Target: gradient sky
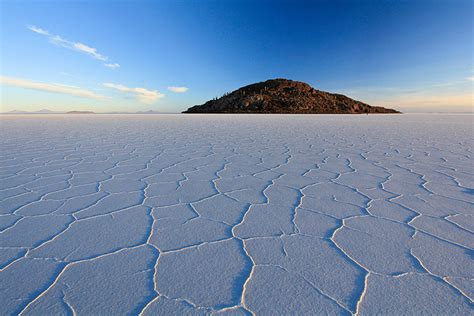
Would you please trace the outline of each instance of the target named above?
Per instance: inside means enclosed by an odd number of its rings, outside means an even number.
[[[48,109],[52,110],[135,111],[150,110],[176,112],[251,83],[279,77],[307,82],[317,89],[341,93],[373,105],[389,106],[407,112],[469,112],[473,110],[473,47],[473,1],[448,0],[444,1],[143,1],[7,1],[0,1],[1,26],[0,87],[1,111]]]

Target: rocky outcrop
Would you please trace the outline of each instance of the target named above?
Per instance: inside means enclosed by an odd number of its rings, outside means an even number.
[[[376,113],[401,113],[395,110],[376,106],[372,106],[340,94],[333,94],[315,89],[306,83],[284,79],[273,79],[268,81],[253,84],[246,86],[225,95],[219,98],[208,101],[201,105],[195,105],[182,113],[271,113],[312,114],[353,114]]]

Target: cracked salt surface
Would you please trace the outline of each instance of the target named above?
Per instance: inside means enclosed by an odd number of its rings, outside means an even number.
[[[367,116],[259,115],[122,115],[72,116],[1,116],[0,163],[0,314],[268,314],[472,314],[474,295],[474,225],[473,115],[371,115]]]

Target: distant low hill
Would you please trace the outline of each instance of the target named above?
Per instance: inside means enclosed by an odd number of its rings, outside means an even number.
[[[261,113],[316,114],[348,114],[381,113],[401,113],[395,110],[377,106],[372,106],[340,94],[334,94],[315,89],[306,83],[284,79],[273,79],[262,82],[256,83],[241,88],[216,99],[208,101],[204,104],[191,107],[182,113]]]
[[[30,112],[19,110],[13,110],[11,111],[2,113],[5,114],[26,114]]]
[[[68,111],[70,112],[66,112],[66,114],[95,114],[95,112],[89,111]]]
[[[141,111],[133,112],[99,112],[99,113],[91,111],[80,111],[76,110],[72,111],[53,111],[45,109],[37,111],[32,111],[14,110],[7,112],[1,112],[0,114],[12,115],[29,114],[104,114],[148,114],[175,114],[177,113],[169,112],[162,112],[154,110]]]
[[[58,111],[54,111],[46,109],[40,109],[42,110],[34,111],[28,111],[18,110],[14,110],[7,112],[1,113],[4,114],[62,114],[65,112]]]
[[[40,110],[35,112],[35,114],[52,114],[59,113],[61,112],[57,112],[47,109],[42,109]]]
[[[162,114],[161,112],[153,110],[149,110],[147,111],[139,111],[135,113],[137,114]]]

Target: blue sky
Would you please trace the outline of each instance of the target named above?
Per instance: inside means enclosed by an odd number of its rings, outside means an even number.
[[[446,1],[178,1],[1,1],[1,65],[1,111],[50,109],[55,110],[132,111],[154,110],[168,112],[177,112],[250,83],[281,77],[307,82],[318,89],[341,93],[374,105],[390,106],[406,112],[443,111],[448,112],[473,111],[473,1]]]

